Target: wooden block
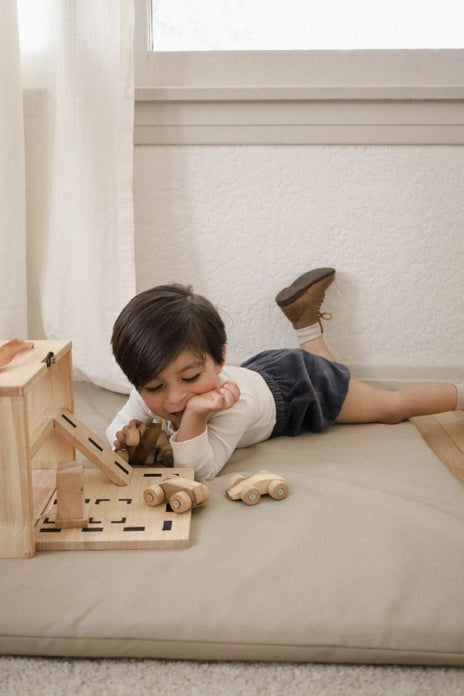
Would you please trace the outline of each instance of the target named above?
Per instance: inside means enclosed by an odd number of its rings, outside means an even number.
[[[108,477],[115,485],[122,486],[128,485],[133,471],[131,466],[105,443],[100,440],[83,424],[79,421],[75,415],[66,410],[62,410],[55,418],[55,426],[63,438],[68,440],[84,455]]]
[[[166,502],[156,507],[150,507],[144,503],[143,494],[148,485],[152,485],[163,478],[166,472],[164,468],[143,468],[134,469],[130,483],[123,489],[117,487],[98,469],[84,468],[84,482],[85,496],[89,506],[89,523],[87,528],[67,528],[57,529],[54,524],[57,502],[54,497],[42,512],[39,523],[35,527],[34,536],[37,550],[50,550],[151,549],[175,549],[189,547],[192,510],[177,515]],[[194,476],[194,467],[172,468],[169,473],[193,480]]]
[[[82,517],[80,518],[63,519],[57,518],[55,519],[54,524],[57,529],[67,529],[76,528],[80,529],[88,527],[89,521],[89,504],[84,504],[83,508]]]
[[[88,523],[88,516],[85,511],[84,490],[84,466],[82,462],[73,461],[69,462],[60,462],[57,469],[56,476],[57,506],[55,525],[57,527],[87,527]]]

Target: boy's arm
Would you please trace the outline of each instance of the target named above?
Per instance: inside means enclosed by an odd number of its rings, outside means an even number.
[[[191,398],[187,404],[179,427],[176,434],[176,438],[177,442],[187,441],[199,436],[206,430],[207,426],[208,420],[213,414],[230,409],[240,399],[240,390],[237,384],[231,381],[226,381],[222,386],[212,391],[197,395]]]
[[[198,435],[189,440],[178,441],[178,431],[172,436],[170,440],[174,456],[175,466],[194,466],[196,479],[210,479],[217,475],[227,462],[243,438],[244,433],[248,431],[250,424],[250,405],[251,399],[250,395],[242,393],[240,398],[232,408],[212,413],[208,419],[206,428]]]

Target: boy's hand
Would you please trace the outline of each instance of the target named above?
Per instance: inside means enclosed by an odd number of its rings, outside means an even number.
[[[200,394],[191,397],[187,403],[185,411],[201,415],[206,416],[219,411],[230,409],[240,399],[240,390],[237,384],[232,381],[226,381],[222,386],[214,390]]]
[[[210,414],[229,409],[237,402],[240,397],[240,390],[237,384],[231,381],[227,381],[219,388],[193,396],[188,401],[181,419],[176,435],[176,440],[180,442],[194,438],[201,434],[207,426],[207,419]]]
[[[127,449],[127,438],[130,430],[136,430],[143,422],[132,418],[128,425],[124,426],[122,430],[116,432],[116,439],[114,442],[114,446],[116,450],[123,449]]]

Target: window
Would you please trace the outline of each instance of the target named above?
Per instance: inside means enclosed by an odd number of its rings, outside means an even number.
[[[268,50],[151,51],[149,42],[151,9],[150,0],[136,0],[135,50],[136,76],[135,144],[464,144],[464,49]],[[162,0],[169,5],[176,5],[182,0]],[[416,5],[422,13],[425,3],[417,1]],[[366,1],[366,6],[377,6],[377,2]],[[443,7],[451,0],[442,0]],[[255,4],[248,0],[243,5]]]
[[[325,0],[321,2],[300,0],[151,0],[150,15],[151,41],[150,48],[154,51],[194,51],[217,50],[223,51],[258,50],[395,49],[448,49],[464,47],[464,8],[461,0],[344,0]]]

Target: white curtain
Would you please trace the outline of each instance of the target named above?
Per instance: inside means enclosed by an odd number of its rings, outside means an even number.
[[[0,152],[0,339],[14,338],[15,336],[26,337],[27,331],[25,213],[25,168],[23,114],[19,46],[15,3],[11,0],[7,0],[7,5],[2,7],[2,15],[0,23]]]
[[[1,63],[1,155],[0,168],[2,224],[0,250],[3,259],[8,259],[8,273],[0,277],[2,297],[9,298],[0,314],[0,338],[25,337],[25,285],[28,290],[28,338],[61,338],[73,341],[74,378],[93,382],[108,389],[127,390],[127,384],[115,364],[110,347],[111,327],[121,308],[135,292],[132,190],[133,122],[133,0],[2,0],[1,43],[11,65]],[[25,236],[23,219],[27,216],[27,232]]]

